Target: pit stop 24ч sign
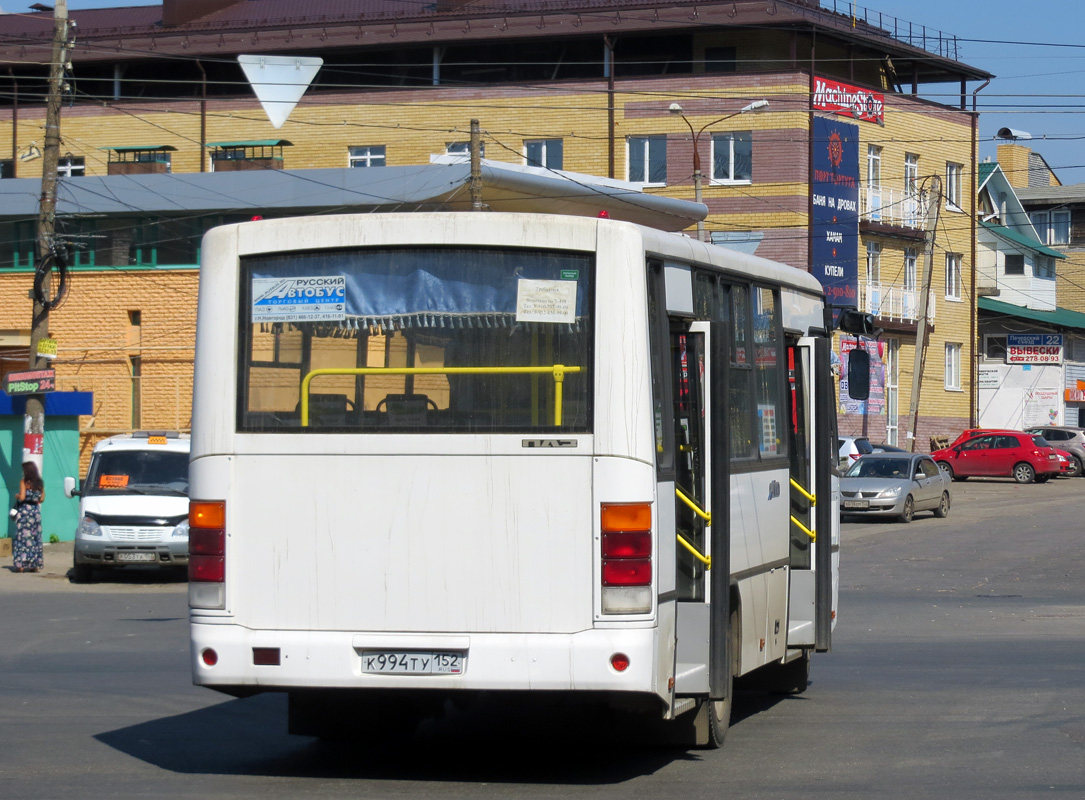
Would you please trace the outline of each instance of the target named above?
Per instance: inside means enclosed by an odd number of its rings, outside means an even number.
[[[1063,360],[1063,337],[1059,334],[1011,334],[1007,336],[1006,364],[1061,364]]]

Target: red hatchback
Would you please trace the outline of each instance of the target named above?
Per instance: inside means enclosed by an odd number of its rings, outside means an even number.
[[[979,435],[947,448],[933,452],[931,456],[942,470],[953,479],[963,479],[974,476],[991,477],[1013,477],[1018,483],[1042,482],[1060,473],[1060,463],[1056,451],[1042,437],[1020,432],[1000,431]]]

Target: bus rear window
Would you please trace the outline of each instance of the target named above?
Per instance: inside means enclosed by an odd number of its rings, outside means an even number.
[[[449,433],[462,432],[586,432],[590,430],[591,280],[594,266],[591,255],[567,252],[482,248],[371,248],[242,258],[238,431],[249,432]]]

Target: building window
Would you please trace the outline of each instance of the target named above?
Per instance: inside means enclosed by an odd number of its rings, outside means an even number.
[[[1064,210],[1046,211],[1031,213],[1030,217],[1040,241],[1046,245],[1068,245],[1070,241],[1071,215],[1069,211]]]
[[[904,254],[904,289],[914,291],[917,287],[917,249],[910,247],[905,249]]]
[[[961,265],[962,255],[953,253],[947,253],[945,264],[945,298],[949,300],[962,300],[961,288],[962,284],[961,277]]]
[[[868,284],[875,284],[880,282],[880,259],[882,248],[881,244],[877,242],[868,242],[866,246],[866,280]]]
[[[66,178],[69,177],[80,177],[85,176],[85,159],[82,157],[66,156],[58,159],[57,171],[58,177]]]
[[[950,390],[959,390],[962,388],[961,383],[961,353],[962,345],[958,343],[945,343],[945,389]]]
[[[882,148],[874,145],[868,145],[867,168],[867,184],[868,188],[876,188],[881,186],[881,162]]]
[[[632,136],[627,139],[628,155],[628,181],[652,185],[665,185],[667,177],[666,170],[666,136],[660,135],[652,136]]]
[[[471,150],[469,141],[462,141],[458,142],[452,142],[446,143],[445,155],[455,155],[470,156]],[[480,157],[485,157],[485,143],[480,141],[480,146],[479,153]]]
[[[1007,253],[1005,256],[1005,266],[1004,270],[1006,275],[1024,275],[1024,269],[1025,263],[1023,254]]]
[[[552,139],[524,140],[524,150],[525,164],[528,166],[541,167],[554,170],[563,170],[563,139]]]
[[[918,155],[910,153],[905,153],[904,178],[904,193],[909,196],[914,196],[918,195]]]
[[[712,134],[711,141],[712,181],[719,183],[750,183],[752,179],[752,134],[748,132],[739,132]]]
[[[11,159],[6,159],[4,160],[0,160],[0,179],[6,179],[15,177],[14,161]]]
[[[947,203],[952,209],[960,210],[962,201],[962,184],[963,166],[960,164],[947,162],[946,167],[946,193]]]
[[[1004,335],[985,335],[985,358],[989,360],[993,360],[1001,362],[1005,361],[1007,350],[1007,337]]]
[[[1035,260],[1034,275],[1037,278],[1051,279],[1055,277],[1055,263],[1054,259],[1041,256],[1037,256]]]
[[[381,167],[386,165],[386,146],[382,145],[378,146],[349,146],[349,167],[354,168],[377,167]]]

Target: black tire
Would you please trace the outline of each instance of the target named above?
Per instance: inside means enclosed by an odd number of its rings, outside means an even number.
[[[708,723],[708,742],[705,749],[717,749],[723,746],[729,725],[733,703],[734,685],[734,675],[737,671],[739,660],[738,614],[736,609],[731,609],[729,621],[730,651],[731,667],[728,671],[726,694],[726,699],[722,701],[716,701],[706,700]]]
[[[73,561],[73,565],[70,579],[72,583],[88,583],[92,580],[93,574],[93,566],[79,563]]]
[[[935,508],[934,513],[937,518],[946,518],[950,512],[951,502],[949,491],[943,493],[938,506]]]
[[[1071,473],[1067,473],[1072,477],[1082,477],[1085,472],[1085,465],[1079,457],[1073,456],[1074,469]]]
[[[1036,476],[1035,471],[1031,465],[1025,462],[1021,462],[1014,466],[1012,473],[1013,478],[1017,483],[1024,484],[1035,482]]]
[[[787,663],[770,665],[762,669],[767,671],[764,686],[771,694],[800,694],[806,690],[809,683],[811,655],[809,650],[805,650],[800,657]]]
[[[910,523],[914,517],[915,509],[915,505],[913,497],[909,494],[906,498],[904,504],[903,511],[899,518],[902,523]]]
[[[952,467],[948,463],[944,462],[937,462],[937,464],[942,473],[947,476],[951,480],[955,480],[956,478]]]

